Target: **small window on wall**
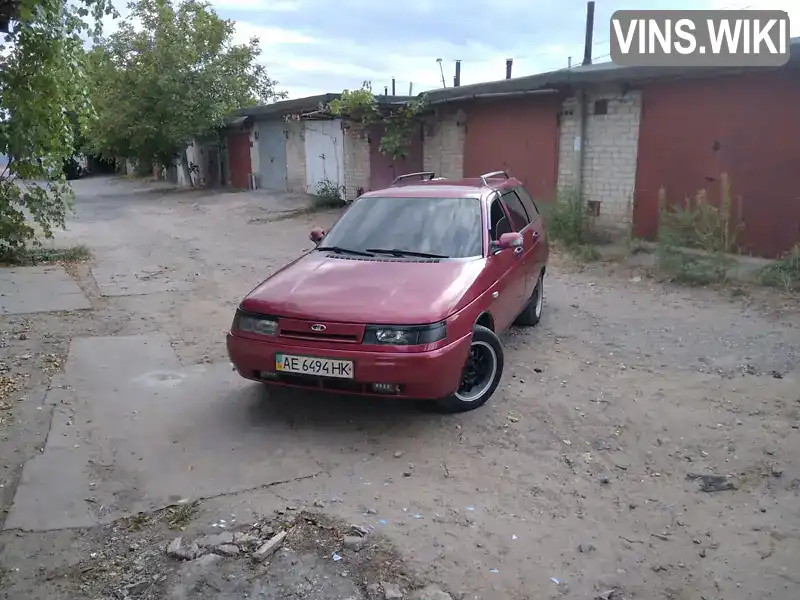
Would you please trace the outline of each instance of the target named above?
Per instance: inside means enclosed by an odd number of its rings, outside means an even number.
[[[608,99],[599,99],[594,102],[594,115],[606,115],[608,112]]]

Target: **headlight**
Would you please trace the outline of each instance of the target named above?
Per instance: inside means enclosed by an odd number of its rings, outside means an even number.
[[[422,345],[440,341],[446,337],[446,326],[443,321],[435,324],[416,326],[367,325],[363,340],[363,344],[380,345]]]
[[[278,328],[277,320],[273,317],[263,315],[251,314],[238,310],[234,319],[233,329],[242,331],[259,335],[266,335],[271,336],[276,335]]]

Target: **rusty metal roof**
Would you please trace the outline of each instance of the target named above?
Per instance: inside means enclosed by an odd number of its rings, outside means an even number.
[[[455,87],[437,89],[424,92],[431,104],[461,101],[502,96],[520,95],[534,92],[545,93],[567,88],[602,83],[632,83],[655,79],[685,77],[697,77],[763,70],[764,67],[739,68],[729,67],[623,67],[610,62],[606,62],[561,69],[554,71],[527,76]],[[791,63],[800,65],[800,37],[790,40]]]
[[[761,67],[744,68],[726,67],[623,67],[610,62],[587,64],[533,75],[427,91],[417,96],[395,96],[375,94],[378,105],[386,107],[403,104],[424,94],[431,104],[468,101],[479,99],[489,100],[515,96],[556,93],[561,90],[587,85],[607,83],[633,83],[656,79],[696,77],[739,73],[765,69]],[[234,113],[234,117],[275,118],[290,114],[312,112],[340,97],[341,93],[328,93],[318,95],[241,108]],[[800,37],[790,39],[791,64],[800,64]]]
[[[236,111],[236,116],[263,117],[277,117],[285,115],[314,111],[336,99],[341,97],[341,93],[329,93],[294,99],[284,100],[272,103],[242,108]],[[379,106],[387,106],[405,104],[416,97],[410,96],[399,96],[381,95],[375,94]]]

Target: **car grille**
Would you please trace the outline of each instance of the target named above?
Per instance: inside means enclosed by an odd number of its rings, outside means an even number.
[[[323,389],[348,393],[362,394],[368,392],[368,384],[347,379],[324,378],[297,374],[283,373],[278,373],[268,379],[261,378],[258,372],[254,372],[254,377],[263,380],[261,381],[282,383],[286,385],[316,389]]]
[[[282,318],[279,321],[279,336],[283,338],[317,341],[326,341],[350,343],[361,343],[366,326],[357,324],[338,323]],[[325,328],[321,331],[316,331],[312,328],[320,325]]]

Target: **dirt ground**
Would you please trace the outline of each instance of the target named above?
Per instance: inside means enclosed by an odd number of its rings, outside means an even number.
[[[95,257],[69,270],[92,303],[92,310],[2,317],[0,325],[0,524],[0,599],[304,598],[320,600],[407,597],[425,600],[468,599],[800,599],[800,313],[797,301],[769,291],[733,286],[717,290],[679,288],[612,265],[578,266],[556,257],[547,275],[545,315],[539,327],[507,333],[504,381],[489,404],[471,413],[446,417],[414,404],[273,391],[230,377],[223,340],[238,300],[267,275],[310,247],[309,230],[334,221],[336,212],[293,215],[285,211],[301,200],[263,193],[172,192],[162,187],[115,179],[76,181],[78,214],[58,242],[88,244]],[[161,335],[176,357],[170,372],[198,378],[195,404],[180,400],[181,435],[162,448],[180,447],[188,457],[159,461],[158,421],[115,427],[117,412],[104,416],[97,410],[139,401],[124,379],[97,388],[103,369],[116,369],[114,343]],[[91,454],[65,459],[62,478],[23,476],[23,466],[60,457],[55,423],[65,437],[75,423],[74,448]],[[57,502],[85,477],[88,483],[74,494],[90,521],[65,518]],[[199,538],[226,530],[250,535],[246,542],[192,547]],[[252,555],[281,530],[289,533],[276,552],[263,562]],[[13,525],[46,500],[59,508],[35,512],[41,528]],[[99,455],[107,457],[105,474],[86,474]],[[166,551],[179,535],[192,556]],[[99,362],[97,376],[76,376],[93,360]],[[210,414],[204,402],[228,402]]]

